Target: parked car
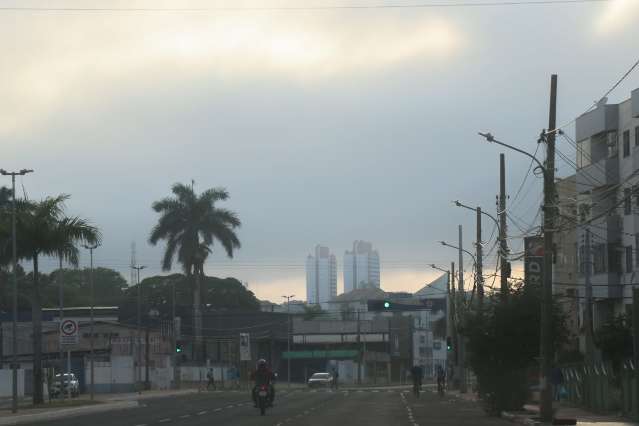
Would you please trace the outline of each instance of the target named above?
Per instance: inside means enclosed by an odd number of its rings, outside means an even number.
[[[73,373],[67,373],[63,374],[56,374],[51,385],[50,392],[52,397],[60,397],[62,392],[66,395],[70,392],[72,397],[77,397],[79,394],[79,383],[76,377]]]
[[[330,387],[333,381],[333,376],[329,373],[315,373],[309,378],[308,383],[308,387]]]

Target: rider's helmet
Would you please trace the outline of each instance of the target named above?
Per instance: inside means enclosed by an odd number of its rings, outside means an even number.
[[[267,363],[265,359],[259,359],[257,362],[257,368],[260,369],[265,369],[267,367]]]

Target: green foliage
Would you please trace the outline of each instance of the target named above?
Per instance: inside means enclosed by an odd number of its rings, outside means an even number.
[[[499,299],[490,300],[482,313],[468,312],[464,327],[459,331],[468,338],[468,363],[477,376],[480,396],[488,413],[497,415],[503,410],[514,410],[521,409],[528,395],[527,371],[537,366],[536,360],[540,352],[540,299],[538,291],[527,291],[515,290],[510,294],[506,303],[500,303]],[[557,304],[554,308],[554,337],[555,347],[559,347],[558,343],[564,340],[567,332],[560,308]]]
[[[235,278],[204,277],[201,288],[202,294],[202,304],[205,310],[259,311],[260,307],[258,300],[252,292],[248,290]],[[153,307],[158,309],[162,316],[168,316],[171,310],[173,285],[175,285],[176,303],[178,307],[190,306],[192,299],[193,288],[189,284],[188,278],[182,274],[173,274],[166,276],[155,276],[144,279],[141,283],[143,304],[147,307]],[[126,289],[125,298],[130,302],[137,300],[138,285]]]
[[[609,320],[598,329],[595,335],[595,343],[601,351],[604,360],[611,361],[613,365],[618,366],[624,360],[633,356],[633,349],[632,332],[629,318],[625,315],[620,315]]]

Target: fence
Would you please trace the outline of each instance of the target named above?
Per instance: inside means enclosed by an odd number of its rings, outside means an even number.
[[[596,363],[591,365],[579,364],[566,365],[561,368],[565,393],[564,397],[573,404],[597,413],[621,412],[625,416],[635,419],[639,419],[636,370],[632,362],[626,362],[616,371],[610,363]]]

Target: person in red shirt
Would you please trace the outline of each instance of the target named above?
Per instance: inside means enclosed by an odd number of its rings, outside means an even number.
[[[252,392],[252,397],[255,407],[257,407],[257,391],[260,386],[265,385],[268,387],[269,393],[269,405],[272,405],[275,397],[275,390],[273,384],[274,379],[274,375],[267,363],[265,359],[260,359],[257,363],[256,370],[251,374],[251,378],[255,383]]]

